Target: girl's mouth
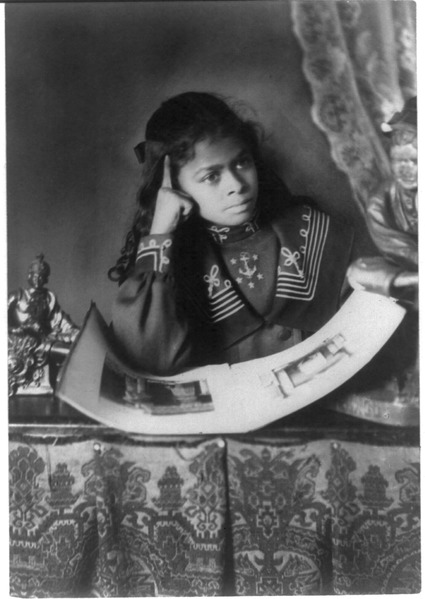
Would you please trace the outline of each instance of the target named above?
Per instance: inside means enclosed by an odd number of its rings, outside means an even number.
[[[251,205],[253,199],[249,198],[247,199],[232,205],[226,208],[226,210],[244,211],[245,210]]]

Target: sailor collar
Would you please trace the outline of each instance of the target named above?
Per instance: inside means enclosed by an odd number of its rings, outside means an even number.
[[[260,228],[258,221],[258,213],[256,213],[253,218],[249,221],[237,226],[222,226],[206,221],[205,222],[205,228],[208,234],[217,245],[224,245],[235,242],[240,241],[249,237],[256,233]]]
[[[336,219],[331,220],[328,215],[306,204],[289,207],[283,216],[269,224],[278,242],[279,251],[274,265],[275,279],[274,296],[269,312],[264,315],[259,314],[246,299],[241,289],[228,270],[220,248],[234,240],[251,236],[260,228],[257,223],[252,227],[220,227],[209,224],[211,236],[198,237],[198,247],[194,246],[190,254],[185,253],[185,260],[176,261],[179,266],[179,283],[184,289],[185,303],[191,302],[191,314],[198,314],[197,319],[212,329],[220,347],[228,347],[267,323],[309,331],[318,330],[336,311],[339,304],[339,294],[348,264],[351,250],[352,231]],[[236,239],[233,238],[234,228],[236,233]]]

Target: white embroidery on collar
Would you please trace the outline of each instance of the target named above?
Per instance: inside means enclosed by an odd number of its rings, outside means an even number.
[[[214,225],[209,227],[209,230],[212,232],[214,239],[220,243],[226,240],[227,240],[228,236],[227,234],[231,231],[229,227],[223,227],[219,228],[218,226]]]
[[[302,228],[299,232],[306,242],[292,253],[287,247],[281,249],[282,255],[285,259],[284,266],[294,266],[296,273],[278,267],[278,277],[276,297],[296,299],[309,302],[314,296],[316,289],[325,245],[329,228],[329,216],[323,213],[307,207],[308,212],[302,215],[303,220],[308,221],[307,229]]]

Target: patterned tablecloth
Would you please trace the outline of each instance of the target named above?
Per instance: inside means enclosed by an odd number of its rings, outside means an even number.
[[[14,597],[262,595],[385,593],[412,593],[420,591],[419,448],[405,433],[396,435],[362,435],[325,432],[279,429],[236,437],[170,438],[129,437],[97,426],[73,427],[14,426],[10,430],[10,592]]]

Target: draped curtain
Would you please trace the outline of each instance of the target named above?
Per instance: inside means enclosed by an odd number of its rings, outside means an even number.
[[[419,447],[407,444],[407,437],[416,443],[414,431],[366,435],[353,428],[348,431],[355,441],[336,438],[309,439],[310,431],[280,431],[278,437],[182,438],[178,440],[133,438],[99,429],[86,435],[52,429],[47,433],[11,433],[9,458],[10,488],[10,595],[17,597],[38,597],[247,596],[385,593],[418,593],[420,586]]]
[[[364,211],[370,193],[381,180],[390,174],[389,159],[384,147],[381,125],[403,106],[405,100],[416,95],[416,37],[415,2],[410,0],[292,0],[292,12],[293,28],[303,51],[303,70],[313,95],[312,117],[315,123],[327,136],[332,157],[337,166],[347,175],[360,210]]]

